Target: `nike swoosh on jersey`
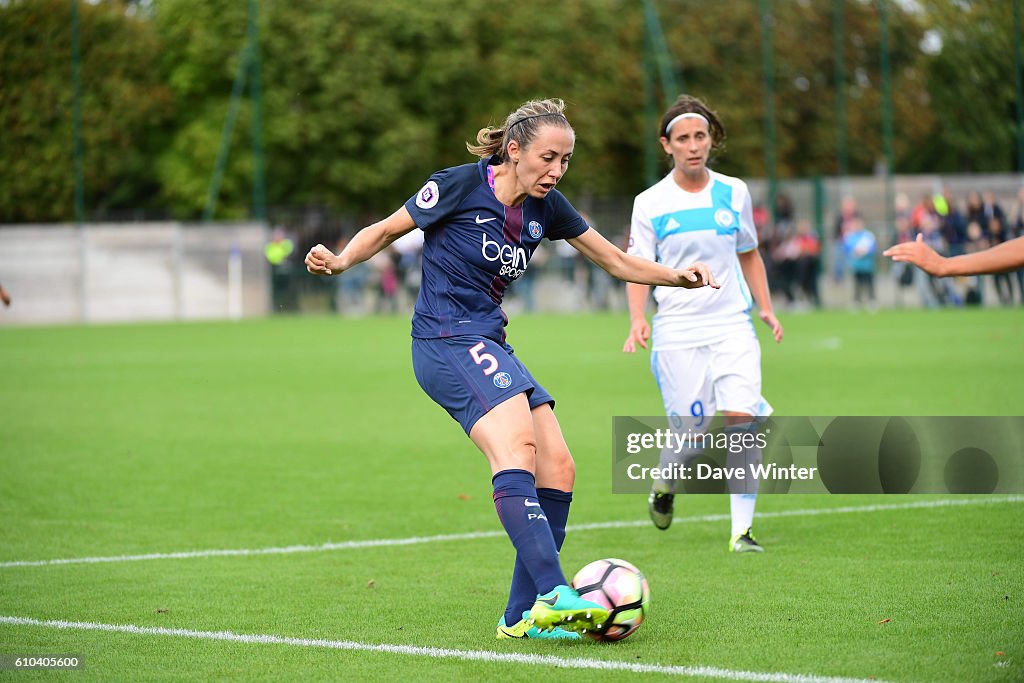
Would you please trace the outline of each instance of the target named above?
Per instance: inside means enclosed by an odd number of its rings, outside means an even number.
[[[494,217],[486,218],[482,219],[479,215],[476,215],[475,220],[476,224],[483,224],[490,221],[496,220],[496,218]]]

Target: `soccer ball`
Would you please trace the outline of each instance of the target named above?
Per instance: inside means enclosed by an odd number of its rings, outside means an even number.
[[[600,641],[615,641],[624,639],[638,628],[650,610],[650,592],[647,580],[635,566],[621,559],[610,558],[595,561],[585,566],[575,575],[572,584],[582,598],[598,604],[608,609],[611,615],[599,630],[586,632],[587,637]]]

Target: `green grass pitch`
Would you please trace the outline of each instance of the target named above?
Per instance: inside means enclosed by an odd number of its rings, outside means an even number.
[[[690,496],[677,501],[677,523],[665,533],[647,523],[645,498],[610,494],[611,415],[659,415],[660,403],[645,354],[623,355],[626,315],[514,317],[509,342],[559,401],[556,411],[579,468],[570,524],[636,523],[571,531],[561,558],[568,573],[599,557],[621,557],[638,565],[651,580],[653,613],[637,633],[619,644],[494,641],[514,555],[493,512],[486,463],[454,422],[419,390],[411,370],[407,318],[278,318],[247,322],[0,329],[0,617],[273,636],[269,642],[240,642],[151,631],[136,633],[0,621],[0,653],[84,655],[85,668],[72,673],[0,671],[0,679],[137,680],[528,680],[543,677],[596,680],[823,680],[826,676],[895,681],[1018,681],[1024,679],[1024,568],[1021,539],[1024,499],[905,496],[761,496],[755,530],[768,551],[759,556],[727,555],[728,521],[689,519],[729,512],[724,496]],[[765,395],[780,415],[1018,415],[1024,402],[1024,317],[1015,310],[786,315],[786,339],[777,347],[762,336]],[[475,538],[294,552],[28,565],[13,562],[267,548],[475,533]],[[859,505],[891,508],[826,514],[820,512]],[[335,641],[333,648],[279,639]],[[424,650],[367,649],[373,645],[428,648]],[[362,649],[337,649],[340,641],[361,644]]]

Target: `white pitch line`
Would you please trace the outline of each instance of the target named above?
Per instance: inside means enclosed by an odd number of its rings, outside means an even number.
[[[215,549],[129,555],[10,561],[0,562],[0,568],[30,567],[77,564],[115,563],[136,561],[186,559],[211,557],[252,556],[335,551],[379,547],[388,547],[506,537],[504,531],[482,531],[476,532],[387,539],[374,539],[358,541],[330,542],[318,545],[299,545],[246,549]],[[809,516],[975,505],[985,505],[1024,502],[1024,496],[1008,496],[964,499],[946,499],[901,503],[794,510],[758,513],[758,518]],[[648,526],[650,521],[615,521],[570,525],[566,530],[573,532],[618,528],[630,528]],[[674,523],[695,523],[724,521],[731,518],[726,513],[675,518]]]
[[[44,620],[0,615],[0,624],[72,630],[100,631],[141,635],[164,636],[253,644],[268,644],[368,652],[456,660],[555,667],[582,670],[594,670],[660,674],[705,679],[718,679],[775,683],[886,683],[875,679],[863,679],[802,674],[778,673],[734,670],[705,666],[678,666],[636,663],[577,657],[561,657],[550,655],[525,654],[388,644],[369,644],[354,641],[298,638],[264,634],[239,634],[228,631],[208,631],[56,620]]]

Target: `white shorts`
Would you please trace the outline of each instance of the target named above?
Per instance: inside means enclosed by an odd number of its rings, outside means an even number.
[[[749,335],[735,335],[706,346],[653,352],[651,356],[651,368],[659,387],[667,417],[683,417],[691,428],[705,428],[717,411],[728,411],[763,417],[772,414],[772,408],[761,395],[761,350],[756,336],[752,329]]]

